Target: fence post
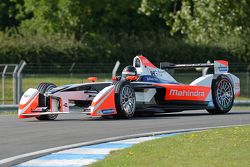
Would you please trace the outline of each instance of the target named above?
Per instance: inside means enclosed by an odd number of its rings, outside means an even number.
[[[72,83],[73,72],[73,68],[74,68],[76,63],[74,62],[73,62],[69,70],[70,74],[70,78]]]
[[[19,64],[16,77],[17,83],[17,99],[16,97],[18,104],[20,100],[21,99],[22,91],[22,78],[21,73],[23,69],[27,63],[23,60],[19,63]]]
[[[18,65],[16,65],[13,72],[12,77],[12,82],[13,86],[12,84],[13,89],[12,87],[13,93],[13,104],[17,104],[17,91],[16,93],[17,89],[17,85],[16,74],[18,69]]]
[[[116,76],[116,73],[120,65],[120,62],[118,61],[116,61],[116,63],[112,71],[112,77]]]
[[[5,96],[5,74],[7,70],[8,66],[9,65],[5,65],[4,68],[3,72],[2,73],[2,104],[4,104]]]

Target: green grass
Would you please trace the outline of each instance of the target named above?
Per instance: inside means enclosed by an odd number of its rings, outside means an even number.
[[[86,79],[91,76],[85,76],[77,75],[73,76],[67,75],[52,75],[48,76],[48,75],[43,76],[43,75],[38,76],[34,76],[30,75],[32,76],[27,76],[23,78],[23,89],[26,90],[27,88],[34,87],[40,83],[43,82],[48,82],[56,84],[57,86],[69,84],[73,84],[87,82],[90,82]],[[111,79],[111,77],[109,76],[103,75],[105,76],[99,75],[93,75],[97,77],[97,81],[104,81],[108,79],[108,78]]]
[[[4,112],[0,112],[0,115],[15,115],[16,116],[18,112],[16,111],[2,111]]]
[[[69,84],[81,83],[89,81],[86,79],[90,76],[73,75],[75,76],[65,75],[42,75],[38,76],[34,75],[23,76],[23,91],[25,91],[29,88],[33,88],[37,86],[39,83],[46,82],[53,83],[57,85],[57,86]],[[5,104],[12,104],[13,96],[13,92],[12,87],[13,89],[12,82],[13,82],[11,77],[9,77],[5,79]],[[104,76],[97,75],[98,80],[96,81],[104,81],[112,77],[108,76],[104,75]],[[2,98],[2,82],[0,82],[0,101]]]
[[[238,96],[240,97],[235,97],[235,100],[250,100],[250,98],[246,97]]]
[[[232,106],[234,107],[230,110],[233,111],[233,110],[236,111],[234,110],[239,111],[249,111],[250,110],[250,106]],[[229,112],[230,114],[230,111]]]
[[[175,167],[245,167],[250,166],[250,126],[246,126],[242,127],[237,127],[220,129],[205,131],[197,133],[189,133],[150,141],[135,145],[130,148],[118,151],[113,151],[110,156],[103,160],[93,164],[92,167],[120,167],[129,166],[133,167],[135,166],[152,167],[150,166],[159,167],[164,167],[162,166],[170,167],[174,166]]]

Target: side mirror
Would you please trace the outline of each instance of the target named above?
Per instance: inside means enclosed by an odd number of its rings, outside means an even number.
[[[97,81],[97,77],[90,77],[87,79],[91,82],[96,82]]]

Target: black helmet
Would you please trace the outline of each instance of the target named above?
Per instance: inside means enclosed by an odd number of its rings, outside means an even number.
[[[134,66],[128,65],[130,66],[126,66],[123,70],[122,73],[122,77],[124,77],[124,78],[128,76],[136,76],[137,74],[136,68]]]

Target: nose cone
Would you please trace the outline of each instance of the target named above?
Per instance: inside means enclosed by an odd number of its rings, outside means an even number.
[[[38,105],[39,91],[37,89],[29,88],[23,95],[20,101],[18,111],[19,118],[24,118],[23,114],[28,114],[37,107],[38,107]]]

